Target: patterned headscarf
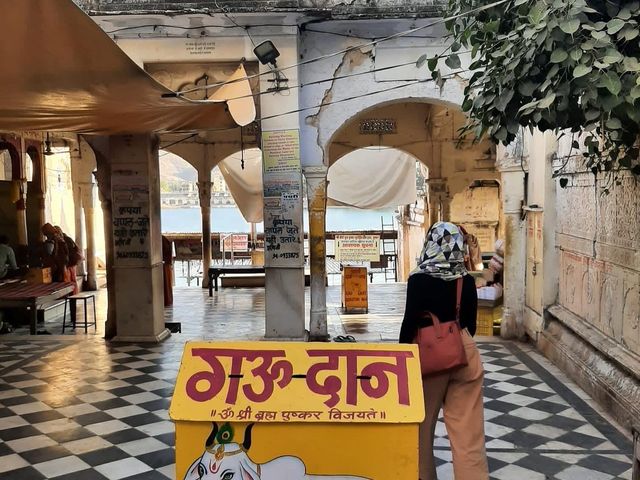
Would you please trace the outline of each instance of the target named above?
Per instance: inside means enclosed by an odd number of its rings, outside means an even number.
[[[422,273],[451,282],[468,274],[464,264],[465,248],[464,236],[459,227],[451,223],[445,222],[437,222],[430,229],[426,238],[418,268],[414,273]]]

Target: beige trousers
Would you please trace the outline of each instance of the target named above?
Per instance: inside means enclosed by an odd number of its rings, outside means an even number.
[[[455,480],[488,480],[489,476],[485,446],[483,402],[482,390],[484,373],[479,352],[473,339],[465,328],[462,335],[468,362],[467,366],[452,372],[423,379],[426,416],[420,427],[420,480],[437,480],[433,451],[434,435],[439,412],[443,408],[445,425],[451,444]]]

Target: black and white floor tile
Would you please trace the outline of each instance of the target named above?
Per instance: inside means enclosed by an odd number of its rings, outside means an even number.
[[[255,290],[222,291],[211,298],[201,291],[191,289],[188,294],[177,297],[176,307],[167,311],[167,321],[182,321],[183,332],[156,346],[112,345],[101,340],[98,335],[56,337],[58,326],[47,325],[54,335],[36,338],[17,335],[0,336],[0,480],[61,479],[65,480],[174,479],[174,430],[167,413],[185,339],[203,338],[258,339],[262,334],[264,297]],[[492,480],[606,480],[631,478],[631,441],[600,413],[588,397],[527,345],[486,338],[478,343],[485,363],[485,411],[486,439]],[[373,299],[372,318],[361,324],[332,314],[329,319],[331,332],[352,333],[362,340],[390,341],[397,337],[402,307],[393,312],[381,304],[402,303],[403,293],[400,287],[383,289],[380,299]],[[439,423],[435,448],[440,480],[453,479],[451,455],[444,425]],[[377,338],[361,338],[358,329],[376,330]]]
[[[0,379],[0,480],[23,480],[53,478],[102,480],[174,478],[174,434],[167,413],[183,345],[181,341],[171,340],[162,345],[150,347],[132,345],[110,346],[104,343],[87,341],[50,349],[44,354],[33,352],[31,359],[23,360]],[[506,342],[481,342],[480,346],[486,367],[486,439],[492,479],[503,480],[517,479],[604,480],[631,478],[630,441],[581,398],[549,373],[517,344]],[[452,479],[451,457],[444,425],[439,424],[436,445],[439,479]]]

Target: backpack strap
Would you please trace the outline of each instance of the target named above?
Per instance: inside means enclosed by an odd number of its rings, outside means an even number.
[[[462,277],[456,280],[456,314],[456,319],[455,317],[456,322],[460,323],[460,311],[461,299],[463,283],[463,279]]]

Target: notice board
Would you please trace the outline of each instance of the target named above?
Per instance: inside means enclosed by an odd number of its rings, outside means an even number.
[[[262,132],[263,172],[264,204],[265,260],[266,267],[286,267],[291,268],[302,267],[304,263],[302,185],[302,177],[300,159],[299,130],[282,130]]]

